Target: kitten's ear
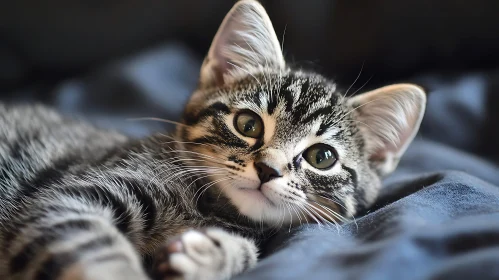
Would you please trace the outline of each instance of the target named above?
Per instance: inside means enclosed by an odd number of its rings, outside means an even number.
[[[277,70],[284,69],[285,63],[279,43],[271,22],[264,8],[256,1],[244,0],[236,3],[226,16],[219,29],[213,41],[210,49],[201,69],[200,81],[202,86],[222,85],[232,78],[237,75],[246,75],[261,67],[269,67]]]
[[[366,145],[372,165],[380,175],[386,175],[392,172],[396,167],[401,157],[415,136],[418,130],[423,117],[426,105],[426,96],[422,88],[409,84],[397,84],[380,88],[351,98],[349,102],[355,110],[358,123],[364,133],[366,133]]]

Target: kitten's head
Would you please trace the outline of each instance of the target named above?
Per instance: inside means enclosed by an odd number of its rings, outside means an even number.
[[[350,98],[337,91],[335,84],[318,75],[289,69],[286,65],[272,24],[264,9],[257,1],[239,1],[226,17],[215,37],[201,70],[200,84],[186,107],[184,120],[185,126],[179,126],[177,136],[192,159],[187,162],[206,172],[210,181],[207,185],[217,189],[230,200],[240,213],[256,221],[277,223],[297,221],[304,218],[313,219],[348,217],[374,201],[381,184],[379,178],[392,172],[417,131],[423,115],[426,101],[423,91],[417,86],[406,84],[388,86]]]

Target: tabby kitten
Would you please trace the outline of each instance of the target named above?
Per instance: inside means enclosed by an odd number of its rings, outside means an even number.
[[[201,69],[200,82],[185,110],[185,115],[174,136],[158,134],[145,139],[130,139],[117,133],[102,131],[79,121],[69,120],[42,106],[0,106],[0,279],[149,279],[142,264],[143,259],[154,258],[153,277],[160,279],[226,279],[255,265],[257,258],[257,246],[271,231],[284,225],[312,221],[323,223],[340,222],[372,203],[380,187],[380,177],[392,172],[420,126],[425,106],[425,95],[419,87],[406,84],[388,86],[350,98],[337,91],[335,84],[316,74],[293,70],[286,66],[275,32],[263,7],[255,1],[239,1],[223,21]]]

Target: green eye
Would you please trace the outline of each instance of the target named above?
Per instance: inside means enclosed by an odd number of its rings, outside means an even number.
[[[234,125],[239,133],[247,137],[255,138],[259,138],[263,131],[263,124],[261,118],[256,114],[252,112],[246,111],[241,113],[237,114],[234,120]]]
[[[303,156],[308,163],[315,168],[324,170],[330,168],[334,165],[337,160],[336,152],[333,147],[323,144],[315,144],[307,149],[303,154]]]

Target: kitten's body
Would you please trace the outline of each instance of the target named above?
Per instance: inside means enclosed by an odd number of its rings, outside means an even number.
[[[0,165],[1,173],[0,198],[1,203],[0,214],[0,280],[17,275],[21,280],[30,277],[57,276],[57,267],[46,268],[48,262],[61,262],[56,254],[47,249],[51,246],[57,247],[59,242],[45,243],[46,249],[40,247],[40,238],[45,234],[66,236],[81,232],[81,239],[85,239],[84,244],[93,244],[89,251],[78,249],[78,242],[64,245],[71,247],[76,259],[88,253],[98,254],[100,250],[109,250],[106,237],[113,239],[117,229],[127,238],[119,241],[118,253],[126,256],[135,254],[130,244],[144,257],[150,256],[170,238],[188,229],[215,226],[243,234],[256,240],[261,237],[263,228],[254,226],[249,220],[233,215],[223,198],[217,199],[224,209],[213,207],[210,192],[200,198],[194,174],[178,174],[190,170],[178,159],[177,144],[170,136],[158,134],[146,139],[134,140],[117,133],[100,130],[86,124],[66,119],[44,106],[5,106],[0,103]],[[85,231],[94,224],[98,229],[101,217],[109,221],[100,231]],[[62,257],[69,258],[65,249]]]
[[[225,279],[254,265],[257,257],[256,245],[273,230],[285,224],[314,220],[325,223],[343,220],[373,202],[380,186],[380,177],[392,171],[417,130],[424,110],[424,95],[420,89],[409,84],[386,87],[351,99],[338,92],[334,84],[319,76],[291,70],[286,67],[270,21],[261,6],[253,1],[241,1],[230,12],[215,39],[201,71],[201,82],[186,108],[183,122],[172,136],[158,134],[145,139],[130,139],[117,133],[102,131],[80,122],[67,120],[47,108],[36,106],[0,106],[0,279],[147,279],[140,259],[155,255],[155,276],[162,279]],[[250,134],[256,123],[261,126],[260,134]],[[326,168],[321,165],[326,158],[333,161]],[[241,116],[243,121],[244,132],[238,127]]]

